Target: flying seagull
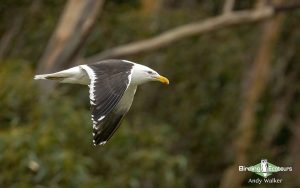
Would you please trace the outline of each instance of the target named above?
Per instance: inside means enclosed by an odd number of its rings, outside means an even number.
[[[140,64],[125,60],[105,60],[92,64],[81,65],[65,70],[50,74],[36,75],[33,79],[41,79],[56,80],[62,83],[67,83],[89,85],[89,95],[91,107],[91,117],[93,125],[93,141],[94,145],[104,145],[111,137],[119,126],[121,121],[130,108],[138,85],[151,81],[158,81],[169,85],[169,80],[150,68]]]

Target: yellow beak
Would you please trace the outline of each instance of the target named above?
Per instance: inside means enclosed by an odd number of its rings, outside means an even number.
[[[165,77],[161,76],[157,76],[156,79],[158,81],[164,84],[169,84],[169,80]]]

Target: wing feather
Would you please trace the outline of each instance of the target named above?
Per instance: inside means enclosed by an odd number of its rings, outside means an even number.
[[[125,114],[125,113],[116,112],[112,111],[107,117],[98,123],[99,129],[93,129],[93,139],[94,145],[101,145],[106,143],[111,137],[118,128]]]
[[[103,61],[100,63],[88,65],[80,65],[87,73],[89,75],[90,81],[89,87],[91,106],[93,126],[94,144],[104,144],[112,135],[118,127],[125,113],[120,112],[116,113],[114,109],[124,94],[130,83],[130,78],[131,70],[133,65],[129,63],[125,63],[121,61],[115,60],[108,61]]]

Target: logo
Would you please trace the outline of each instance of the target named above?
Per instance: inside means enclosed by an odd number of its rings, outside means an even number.
[[[292,167],[280,167],[268,162],[267,159],[262,159],[261,162],[253,166],[248,167],[244,166],[239,166],[239,170],[240,172],[244,172],[247,171],[252,172],[264,178],[255,178],[257,179],[250,178],[248,181],[248,183],[256,183],[260,184],[264,182],[265,183],[282,183],[282,179],[278,178],[267,178],[270,176],[275,173],[280,172],[290,172],[292,171]]]

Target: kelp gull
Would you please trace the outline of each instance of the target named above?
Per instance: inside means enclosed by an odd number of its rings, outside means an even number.
[[[68,83],[88,85],[89,87],[89,93],[91,108],[93,127],[93,141],[94,145],[103,145],[110,139],[119,126],[121,121],[130,108],[138,85],[151,81],[158,81],[168,85],[170,80],[160,75],[155,71],[146,66],[125,60],[104,60],[94,64],[81,65],[62,71],[50,74],[36,75],[33,79],[42,79],[57,80],[63,83]]]

